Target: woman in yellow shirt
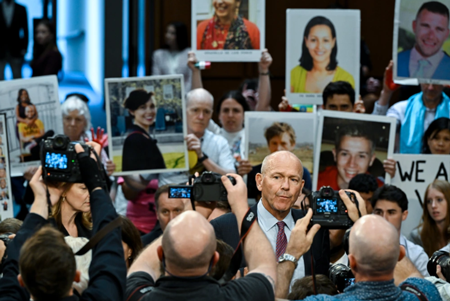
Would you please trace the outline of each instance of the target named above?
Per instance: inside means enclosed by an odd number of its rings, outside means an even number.
[[[355,85],[353,76],[339,66],[336,57],[337,53],[336,34],[335,28],[330,20],[322,16],[316,16],[309,21],[305,29],[302,47],[302,54],[300,60],[300,64],[291,70],[291,93],[322,93],[328,83],[338,81],[346,81],[350,83],[354,89]]]

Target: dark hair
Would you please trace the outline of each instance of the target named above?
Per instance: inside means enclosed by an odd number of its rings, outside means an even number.
[[[161,195],[161,194],[170,192],[169,191],[169,187],[171,186],[178,185],[176,184],[167,184],[160,187],[156,190],[155,195],[154,197],[156,210],[158,210],[159,206],[159,199]]]
[[[296,135],[294,130],[290,124],[283,122],[274,122],[271,126],[266,129],[264,135],[266,139],[268,144],[273,137],[280,136],[285,132],[289,134],[291,144],[295,144],[296,142]]]
[[[76,271],[76,264],[74,255],[72,249],[65,241],[63,234],[51,226],[44,226],[25,242],[20,251],[19,263],[20,273],[27,289],[36,300],[59,300],[66,296],[71,291]]]
[[[25,92],[23,91],[27,92],[28,98],[28,103],[31,104],[28,91],[27,90],[27,89],[22,88],[18,90],[18,94],[17,101],[20,105],[21,101],[22,100],[20,100],[22,92]]]
[[[33,47],[33,61],[36,61],[42,54],[48,50],[53,48],[57,48],[56,32],[54,24],[49,20],[47,19],[42,19],[36,23],[36,27],[35,29],[40,25],[44,25],[49,31],[53,36],[53,39],[46,45],[39,45],[35,40]]]
[[[140,237],[140,233],[136,227],[127,217],[120,215],[122,222],[121,233],[122,231],[122,240],[132,251],[131,256],[126,259],[129,267],[133,263],[143,248],[142,242]]]
[[[296,280],[292,286],[292,290],[287,297],[287,299],[292,300],[303,300],[308,296],[315,295],[314,289],[314,285],[312,280],[312,276],[307,276]],[[337,288],[333,283],[328,277],[324,275],[319,274],[315,276],[315,282],[317,290],[317,294],[336,295],[338,294]]]
[[[183,50],[189,47],[188,31],[186,25],[181,22],[176,21],[169,23],[167,27],[169,26],[173,26],[175,28],[176,42],[178,50],[182,51]],[[165,45],[161,48],[167,49],[170,47],[167,45]]]
[[[219,100],[216,107],[216,113],[220,115],[221,106],[223,102],[227,99],[231,98],[237,101],[242,107],[244,112],[249,111],[250,111],[249,105],[248,104],[245,98],[240,91],[236,90],[230,90],[223,94],[223,95]]]
[[[227,270],[233,256],[234,250],[230,245],[223,241],[219,239],[216,240],[217,245],[216,246],[216,250],[219,254],[219,260],[215,266],[211,269],[210,276],[215,279],[217,280],[221,279]]]
[[[10,233],[14,233],[16,234],[20,229],[23,223],[24,222],[15,218],[7,218],[0,222],[0,234]]]
[[[376,191],[378,187],[378,184],[376,179],[374,175],[368,174],[358,174],[350,180],[348,189],[354,190],[361,193],[368,193]]]
[[[309,21],[305,28],[303,37],[302,50],[302,54],[299,61],[300,62],[300,66],[309,71],[313,68],[313,60],[306,45],[305,38],[308,38],[311,28],[318,25],[325,25],[329,27],[333,38],[336,38],[336,33],[335,28],[333,24],[330,20],[325,17],[321,16],[316,16]],[[325,70],[335,70],[338,64],[336,57],[337,55],[337,43],[336,43],[332,50],[330,57],[330,61]]]
[[[71,93],[67,94],[65,100],[66,100],[70,97],[74,96],[77,97],[87,104],[89,103],[89,99],[85,94],[74,92],[75,93]]]
[[[351,84],[345,81],[338,81],[334,82],[330,82],[325,88],[322,95],[323,99],[323,106],[325,106],[327,102],[328,98],[332,98],[335,95],[348,95],[350,99],[351,104],[354,105],[355,101],[355,91],[351,85]]]
[[[393,185],[385,185],[381,187],[380,187],[375,191],[373,197],[372,195],[371,204],[374,209],[376,207],[375,206],[378,200],[384,200],[397,203],[403,212],[408,209],[408,200],[406,194],[399,188]]]
[[[132,111],[134,111],[140,107],[138,106],[140,106],[146,103],[151,99],[154,94],[153,92],[147,92],[146,90],[142,89],[136,89],[131,92],[128,97],[125,101],[124,103],[124,107]]]
[[[350,126],[344,126],[337,130],[335,141],[335,148],[337,152],[339,150],[342,139],[344,136],[355,137],[365,138],[371,142],[371,149],[372,153],[374,152],[375,148],[375,142],[372,136],[369,132],[364,126],[348,125]]]
[[[416,18],[417,19],[421,11],[425,9],[433,13],[441,14],[442,15],[447,17],[448,20],[449,16],[449,10],[447,6],[437,1],[432,1],[424,3],[423,3],[417,13]]]
[[[242,91],[245,89],[243,88],[250,89],[251,89],[255,91],[258,89],[259,83],[259,79],[257,78],[252,78],[250,79],[245,79],[243,83],[241,84],[240,89]]]
[[[445,117],[440,117],[442,118],[435,119],[428,127],[423,136],[422,141],[422,153],[425,154],[431,154],[431,151],[428,145],[428,139],[434,139],[438,133],[442,131],[443,130],[450,130],[450,119]]]

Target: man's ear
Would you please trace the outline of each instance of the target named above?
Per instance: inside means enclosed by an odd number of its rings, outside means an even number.
[[[160,261],[163,262],[164,258],[164,254],[162,246],[158,246],[157,249],[157,254]]]
[[[374,153],[371,158],[369,165],[370,166],[372,166],[373,163],[376,158],[376,154]]]
[[[261,173],[257,173],[255,177],[257,188],[260,191],[262,191],[262,187],[263,175]]]
[[[81,272],[78,270],[77,269],[75,274],[74,281],[74,282],[79,283],[81,280]]]
[[[216,250],[213,256],[212,263],[213,268],[215,265],[216,267],[217,262],[218,263],[220,256],[220,255]]]
[[[336,150],[334,147],[332,150],[334,161],[337,162],[337,161],[336,154],[337,156]]]
[[[18,281],[20,285],[20,286],[25,288],[25,285],[22,278],[21,274],[18,274],[17,277]]]
[[[417,21],[415,20],[413,20],[412,24],[413,32],[415,33],[416,28],[417,24]]]
[[[349,262],[349,266],[353,272],[354,269],[356,272],[357,268],[357,263],[354,256],[351,254],[348,255]]]
[[[401,261],[404,257],[406,255],[406,251],[404,246],[402,245],[400,245],[400,251],[398,261]]]
[[[402,221],[405,221],[408,215],[408,210],[406,210],[402,212]]]

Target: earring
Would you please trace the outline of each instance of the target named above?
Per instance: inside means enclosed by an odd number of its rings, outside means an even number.
[[[131,260],[133,258],[130,256],[129,255],[128,260]]]
[[[66,196],[62,196],[62,202],[65,202],[66,200]]]

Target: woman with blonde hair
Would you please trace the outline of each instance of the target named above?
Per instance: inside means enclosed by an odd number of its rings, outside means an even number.
[[[448,202],[450,199],[450,184],[449,182],[438,179],[429,184],[425,193],[422,219],[421,224],[410,233],[410,240],[415,243],[422,246],[429,257],[436,251],[442,248],[448,244],[450,240],[450,234],[449,230],[450,222],[450,218]]]

